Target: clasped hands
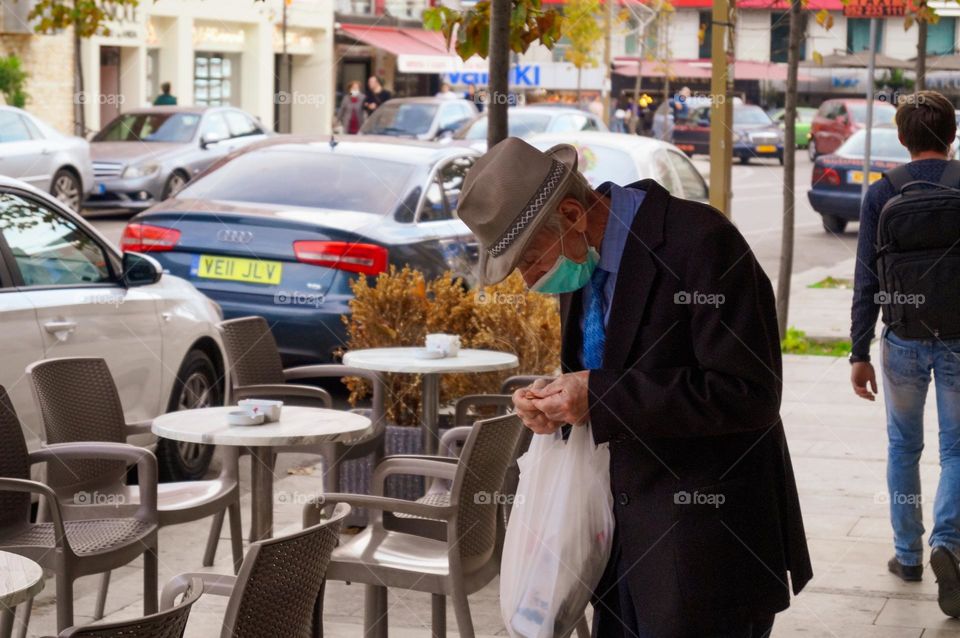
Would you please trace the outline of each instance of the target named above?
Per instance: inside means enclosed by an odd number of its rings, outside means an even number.
[[[561,375],[552,380],[541,379],[526,387],[517,390],[511,395],[516,412],[526,427],[538,434],[551,434],[565,424],[582,425],[588,421],[589,413],[588,390],[589,371],[580,371]]]

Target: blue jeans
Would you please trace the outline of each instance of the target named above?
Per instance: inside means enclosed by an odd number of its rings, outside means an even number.
[[[960,550],[960,340],[904,340],[885,328],[882,334],[882,359],[883,389],[887,414],[888,446],[887,478],[896,557],[903,565],[921,565],[923,561],[923,526],[919,466],[923,443],[923,410],[931,375],[934,379],[939,423],[939,446],[941,473],[934,503],[934,527],[929,540],[930,547],[944,546],[954,551]]]

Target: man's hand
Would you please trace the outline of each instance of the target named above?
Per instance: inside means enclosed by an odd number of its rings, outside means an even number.
[[[853,389],[857,396],[871,401],[875,401],[875,394],[878,392],[874,367],[868,362],[857,362],[852,364],[851,371],[851,381]]]
[[[588,389],[589,371],[580,371],[574,373],[562,374],[550,383],[539,389],[532,390],[533,400],[533,406],[542,413],[552,422],[567,423],[574,425],[584,425],[589,417]]]
[[[548,385],[549,381],[545,379],[538,379],[532,385],[517,389],[513,394],[512,398],[517,414],[527,428],[538,434],[547,434],[555,432],[562,424],[562,422],[552,422],[533,404],[534,392]]]

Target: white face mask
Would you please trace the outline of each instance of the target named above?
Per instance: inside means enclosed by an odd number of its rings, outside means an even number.
[[[351,90],[350,93],[351,96],[356,96],[360,94],[359,90],[353,89],[355,90]]]

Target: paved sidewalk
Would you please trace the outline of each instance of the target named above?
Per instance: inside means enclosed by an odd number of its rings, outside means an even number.
[[[960,621],[945,618],[936,605],[936,584],[928,568],[921,583],[905,584],[886,572],[886,562],[893,552],[887,512],[885,478],[886,440],[882,402],[870,403],[854,397],[848,383],[849,366],[842,358],[785,356],[784,361],[784,393],[782,413],[791,449],[815,572],[814,579],[775,624],[774,637],[803,636],[807,638],[960,638]],[[795,276],[790,323],[816,337],[845,337],[848,329],[850,291],[811,289],[805,286],[827,276],[852,277],[852,260],[837,267]],[[160,566],[161,584],[178,572],[198,570],[208,523],[203,522],[163,529],[160,536]],[[285,474],[289,466],[309,462],[309,457],[283,455],[278,469],[276,523],[277,534],[298,529],[300,521],[299,497],[321,490],[318,474]],[[334,638],[362,636],[362,587],[330,582],[327,591],[325,632]],[[429,636],[429,595],[395,591],[390,592],[390,635],[401,638]],[[140,615],[140,566],[115,571],[107,608],[110,619]],[[496,581],[470,598],[477,636],[505,635],[499,612]],[[926,426],[929,445],[922,461],[921,474],[928,501],[923,507],[928,528],[931,524],[931,502],[938,474],[935,402],[928,401]],[[219,635],[225,600],[205,595],[193,610],[187,636],[209,638]],[[36,602],[30,636],[54,634],[55,612],[50,581]],[[77,622],[88,622],[95,598],[96,579],[88,578],[77,583]],[[228,543],[223,539],[214,571],[229,573]],[[449,635],[457,635],[453,609],[448,607]],[[242,504],[245,518],[249,514],[248,495]]]

